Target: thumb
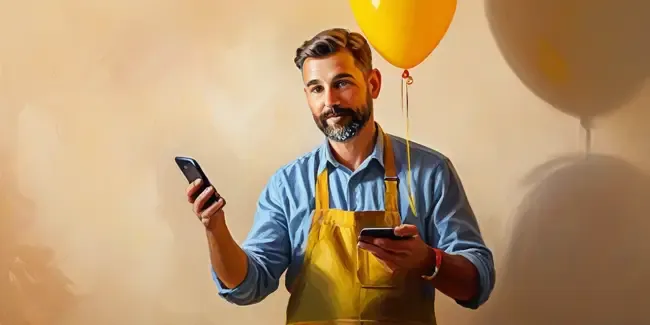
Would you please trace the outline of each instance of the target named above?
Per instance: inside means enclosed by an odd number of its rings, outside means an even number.
[[[414,236],[418,235],[418,230],[416,226],[414,225],[407,224],[403,224],[397,227],[396,227],[394,231],[397,236]]]

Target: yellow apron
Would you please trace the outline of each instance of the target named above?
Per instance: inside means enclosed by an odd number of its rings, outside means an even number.
[[[328,168],[319,174],[316,182],[315,209],[308,238],[303,267],[291,288],[291,294],[287,309],[287,324],[418,324],[435,325],[434,300],[425,293],[427,284],[419,275],[405,276],[391,273],[371,254],[357,247],[357,241],[360,230],[366,227],[394,227],[402,224],[398,209],[398,193],[396,171],[391,141],[379,128],[379,136],[383,136],[384,142],[385,186],[385,211],[346,211],[329,208]]]

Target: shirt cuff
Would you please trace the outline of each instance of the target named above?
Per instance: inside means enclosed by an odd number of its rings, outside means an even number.
[[[480,285],[478,294],[472,299],[466,301],[456,300],[456,303],[463,307],[471,309],[477,309],[488,300],[493,286],[491,267],[486,264],[481,257],[478,257],[482,252],[474,250],[470,250],[466,251],[456,252],[450,254],[460,255],[467,259],[477,268],[479,276],[479,281]]]
[[[254,261],[252,261],[250,256],[247,253],[247,260],[248,262],[246,278],[237,287],[231,288],[227,288],[224,283],[220,280],[212,267],[210,267],[213,280],[217,287],[219,296],[232,303],[240,305],[249,304],[253,302],[256,281],[259,277],[259,272],[255,265]]]

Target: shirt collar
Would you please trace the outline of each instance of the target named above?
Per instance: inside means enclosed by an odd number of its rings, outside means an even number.
[[[384,138],[383,133],[377,123],[375,123],[376,128],[377,132],[376,142],[373,150],[367,160],[368,161],[376,160],[384,168]],[[321,156],[319,170],[319,174],[325,167],[328,162],[332,167],[337,168],[341,165],[335,158],[331,150],[331,148],[327,139],[326,138],[321,146],[320,155]]]

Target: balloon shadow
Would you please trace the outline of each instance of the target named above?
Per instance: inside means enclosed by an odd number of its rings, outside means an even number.
[[[58,267],[55,262],[55,253],[51,248],[39,245],[30,245],[21,242],[21,235],[27,231],[31,223],[35,218],[35,204],[19,192],[18,183],[11,171],[3,168],[0,178],[0,325],[50,324],[61,324],[65,322],[65,318],[79,300],[72,290],[73,283]]]
[[[616,157],[603,155],[559,157],[542,165],[533,171],[526,181],[533,186],[518,209],[510,248],[507,254],[498,291],[484,324],[526,325],[549,324],[576,324],[605,325],[618,324],[635,325],[650,324],[650,315],[645,310],[645,302],[650,285],[650,264],[647,259],[650,249],[650,244],[645,237],[650,226],[650,200],[646,197],[650,190],[650,177],[632,165]]]
[[[634,0],[485,0],[486,15],[495,40],[506,61],[517,76],[533,93],[564,113],[587,121],[597,116],[602,116],[624,105],[637,94],[650,74],[650,43],[646,32],[650,29],[650,2]]]

